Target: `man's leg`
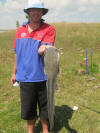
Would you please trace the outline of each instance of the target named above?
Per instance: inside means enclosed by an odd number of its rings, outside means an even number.
[[[43,133],[49,133],[48,128],[48,122],[46,120],[40,119],[40,120],[42,124]]]
[[[28,129],[28,133],[34,133],[35,124],[36,120],[27,120]],[[46,120],[40,119],[41,123],[42,123],[43,133],[49,133],[48,130],[48,122]]]
[[[21,82],[20,85],[20,90],[21,104],[21,117],[22,119],[27,120],[28,129],[28,133],[34,133],[35,121],[36,123],[37,117],[37,97],[35,83],[25,83]]]
[[[36,119],[32,120],[27,120],[28,129],[28,133],[34,133],[34,131]]]
[[[43,131],[43,133],[49,133],[48,130],[48,117],[47,104],[47,93],[46,82],[41,82],[39,83],[38,84],[38,90],[37,88],[38,92],[38,100],[39,112],[40,120],[42,125]]]

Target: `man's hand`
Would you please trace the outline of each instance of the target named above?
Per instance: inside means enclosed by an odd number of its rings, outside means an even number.
[[[15,82],[15,76],[17,75],[13,74],[11,78],[11,83],[14,84]]]
[[[49,47],[55,47],[51,45],[43,45],[39,47],[38,52],[40,55],[45,55],[45,54],[47,51]]]

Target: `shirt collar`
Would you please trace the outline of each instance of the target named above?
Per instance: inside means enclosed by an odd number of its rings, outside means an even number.
[[[25,26],[30,23],[30,21],[26,22],[24,22],[23,26],[27,27]],[[41,19],[41,24],[42,24],[46,21],[44,19]]]

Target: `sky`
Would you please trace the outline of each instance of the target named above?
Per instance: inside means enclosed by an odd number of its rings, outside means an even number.
[[[92,22],[99,23],[100,21],[100,0],[42,0],[44,3],[45,7],[49,9],[49,12],[42,18],[46,19],[44,20],[49,23],[54,22],[65,22],[63,21],[70,22]],[[27,21],[25,17],[25,14],[23,10],[28,4],[28,0],[0,0],[0,29],[16,29],[16,21],[18,20],[21,26],[22,25],[24,21],[25,22]]]

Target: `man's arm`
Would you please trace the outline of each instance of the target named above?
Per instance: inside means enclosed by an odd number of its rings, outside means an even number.
[[[14,56],[14,65],[12,73],[11,82],[13,85],[15,82],[16,70],[16,53]]]
[[[55,47],[53,46],[54,44],[56,33],[55,28],[52,26],[51,25],[48,29],[47,33],[46,33],[41,42],[42,45],[39,47],[38,52],[40,55],[44,55],[50,46],[51,47]]]

